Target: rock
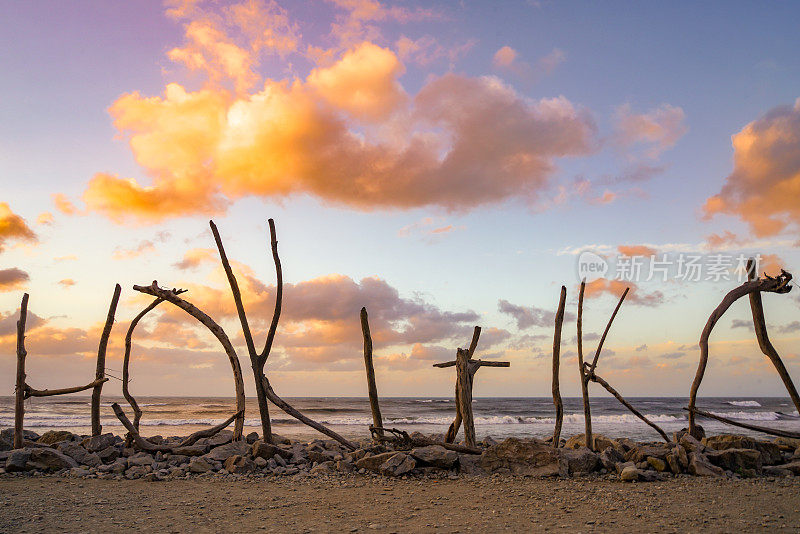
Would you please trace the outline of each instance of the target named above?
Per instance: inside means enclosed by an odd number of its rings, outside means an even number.
[[[268,461],[262,457],[257,457],[254,459],[254,463],[257,468],[262,469],[268,466]]]
[[[652,457],[665,460],[667,455],[670,451],[670,447],[665,444],[663,445],[641,445],[628,451],[625,456],[625,460],[636,462],[634,463],[646,462],[648,457]]]
[[[627,466],[621,471],[620,475],[620,479],[623,481],[630,482],[638,480],[640,475],[640,471],[636,467],[632,466]]]
[[[788,463],[773,467],[787,470],[797,476],[800,476],[800,460],[799,460]]]
[[[49,448],[32,448],[30,451],[30,456],[27,463],[27,467],[47,471],[56,471],[69,468],[78,467],[78,463],[72,458],[55,449]]]
[[[558,449],[561,458],[562,468],[562,474],[576,475],[589,473],[595,470],[599,463],[598,455],[585,447],[575,449]]]
[[[208,472],[213,470],[213,466],[211,462],[207,460],[203,457],[193,457],[189,463],[189,471],[193,473],[203,473]]]
[[[222,430],[213,436],[209,438],[205,438],[205,444],[212,448],[218,447],[233,442],[233,432],[230,430]]]
[[[127,458],[127,462],[129,467],[134,466],[148,466],[153,467],[155,460],[153,456],[145,452],[139,452]]]
[[[697,424],[695,424],[695,428],[694,433],[690,435],[699,441],[700,440],[705,437],[706,437],[706,434],[704,429],[701,425]],[[688,433],[688,428],[687,431]]]
[[[341,454],[326,450],[320,451],[316,450],[308,451],[307,457],[311,462],[322,463],[329,461],[335,461],[337,457],[341,458]]]
[[[621,473],[625,468],[630,467],[634,467],[635,469],[636,465],[632,462],[621,462],[623,463],[618,463],[615,465],[615,469],[618,474],[622,474]]]
[[[256,468],[255,463],[247,457],[236,455],[226,459],[223,465],[224,469],[230,473],[235,474],[244,474],[253,472]]]
[[[667,454],[667,463],[671,472],[675,474],[682,474],[683,470],[678,460],[675,452],[674,451]]]
[[[143,477],[149,473],[150,471],[147,466],[143,466],[135,466],[128,468],[125,472],[125,478],[130,479],[134,479]]]
[[[672,450],[682,470],[685,471],[687,470],[689,465],[689,461],[686,449],[683,446],[675,445]]]
[[[117,437],[110,433],[100,435],[87,438],[80,444],[89,452],[98,452],[117,443]]]
[[[711,463],[720,467],[725,470],[741,474],[743,470],[751,470],[760,471],[762,467],[762,458],[761,454],[758,450],[752,449],[729,448],[722,450],[709,450],[705,452],[706,456]]]
[[[440,445],[431,445],[429,446],[415,448],[410,451],[411,456],[425,465],[446,469],[450,469],[460,457],[457,452],[446,449]]]
[[[662,472],[666,471],[667,467],[667,463],[663,460],[659,458],[651,456],[647,456],[647,463],[651,466],[658,472]],[[669,452],[668,456],[671,454]]]
[[[0,437],[0,452],[7,451],[9,451],[13,449],[13,445],[11,441],[8,440],[1,436]]]
[[[793,476],[793,472],[789,469],[787,469],[782,466],[764,466],[762,471],[764,475],[779,477],[786,477]]]
[[[97,454],[103,463],[110,463],[115,461],[120,455],[120,450],[115,446],[110,446],[98,452]]]
[[[315,475],[326,474],[333,474],[335,471],[334,467],[335,463],[331,460],[332,461],[327,461],[320,463],[311,469],[310,473]]]
[[[6,460],[5,469],[7,473],[25,471],[27,467],[27,463],[31,455],[30,449],[16,449],[11,452]]]
[[[194,456],[201,456],[206,453],[208,449],[206,445],[200,445],[195,444],[187,446],[179,446],[174,449],[174,454],[181,455],[189,457]]]
[[[58,431],[52,430],[44,433],[37,441],[39,443],[50,445],[63,441],[69,441],[73,439],[74,433],[67,431]]]
[[[519,475],[542,476],[555,476],[561,473],[561,462],[559,452],[550,445],[540,440],[532,439],[509,438],[504,441],[484,451],[481,457],[481,467],[488,472],[493,472],[503,469],[508,469],[511,473]]]
[[[761,441],[747,436],[728,434],[723,434],[705,438],[702,442],[706,447],[716,450],[741,449],[751,449],[759,451],[762,457],[761,461],[763,465],[772,465],[782,463],[783,459],[780,446],[776,442]]]
[[[256,432],[252,432],[246,435],[245,441],[249,444],[252,444],[256,442],[259,438],[259,434]]]
[[[0,439],[12,444],[14,439],[14,428],[7,428],[0,431]],[[35,432],[28,430],[23,430],[23,440],[34,441],[34,442],[38,440],[40,436]]]
[[[252,443],[251,454],[254,457],[260,457],[268,460],[274,456],[278,455],[284,458],[291,458],[292,453],[272,444],[267,443],[259,440]]]
[[[381,465],[396,453],[392,451],[375,455],[365,456],[355,462],[355,466],[360,469],[362,468],[373,471],[378,471]]]
[[[599,456],[599,460],[605,469],[614,473],[616,464],[624,462],[624,457],[617,449],[610,447],[602,451]]]
[[[400,452],[396,452],[382,464],[379,466],[379,473],[390,476],[401,476],[413,470],[416,466],[416,462],[410,455]]]
[[[687,453],[698,452],[703,452],[704,447],[699,441],[689,434],[688,433],[681,436],[679,444],[684,448]]]
[[[796,438],[777,437],[772,440],[772,443],[776,445],[784,451],[789,452],[795,450],[800,447],[800,439]]]
[[[481,456],[470,454],[458,454],[458,470],[459,474],[472,475],[483,475],[486,473],[481,466]]]
[[[251,450],[251,446],[243,441],[238,441],[225,444],[212,449],[210,452],[202,456],[211,460],[223,462],[228,458],[232,456],[246,456]]]
[[[724,470],[710,463],[704,454],[697,452],[693,452],[689,454],[689,471],[692,475],[699,476],[724,476]],[[686,435],[683,439],[690,436]]]
[[[597,452],[601,452],[611,447],[620,447],[620,444],[613,440],[601,434],[594,434],[593,432],[592,436],[594,443],[594,447]],[[578,434],[569,438],[565,443],[564,448],[571,449],[575,449],[586,446],[585,434]]]
[[[173,466],[179,466],[189,462],[190,458],[191,457],[183,455],[175,454],[170,454],[166,461],[168,465]]]
[[[84,467],[74,467],[76,468],[71,468],[69,474],[74,477],[83,477],[87,476],[91,474],[90,470]]]
[[[74,459],[77,463],[93,467],[97,467],[103,463],[98,454],[91,452],[89,452],[82,446],[76,442],[68,441],[60,444],[58,448],[61,452]]]

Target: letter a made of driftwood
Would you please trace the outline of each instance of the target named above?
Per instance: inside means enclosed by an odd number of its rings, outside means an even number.
[[[709,348],[709,338],[717,322],[734,302],[746,295],[750,295],[750,301],[756,334],[761,350],[774,364],[790,395],[795,406],[800,410],[800,399],[788,373],[780,358],[768,338],[760,295],[761,291],[782,294],[788,293],[791,289],[789,283],[792,279],[792,275],[784,270],[776,277],[765,276],[758,279],[755,273],[755,263],[751,260],[748,264],[748,281],[729,292],[715,310],[711,313],[701,334],[699,343],[700,349],[700,358],[694,380],[691,387],[688,407],[690,432],[695,437],[702,435],[696,424],[696,414],[707,416],[707,412],[702,412],[696,408],[697,394],[704,375],[708,360]],[[752,425],[748,426],[726,419],[725,423],[752,429]],[[760,426],[760,432],[776,435],[785,435],[772,432]]]
[[[264,369],[274,341],[281,312],[283,288],[281,263],[278,254],[276,233],[274,221],[269,219],[271,249],[276,271],[276,301],[272,319],[263,350],[259,353],[255,346],[244,307],[238,283],[226,255],[220,235],[213,221],[209,222],[219,253],[221,262],[227,277],[240,321],[254,376],[262,426],[263,440],[272,444],[272,433],[267,401],[268,400],[296,419],[335,440],[352,450],[356,449],[355,445],[334,431],[304,415],[276,394],[266,376]]]
[[[99,411],[101,389],[103,384],[109,379],[105,377],[105,359],[108,340],[113,326],[114,318],[121,291],[121,286],[117,284],[113,295],[106,322],[100,341],[98,351],[95,380],[86,385],[66,388],[37,390],[27,385],[25,368],[27,353],[25,346],[25,335],[29,295],[25,293],[22,299],[20,311],[20,317],[17,323],[17,360],[15,394],[15,415],[14,448],[21,448],[24,444],[24,400],[33,397],[45,397],[75,393],[91,389],[93,390],[91,406],[92,435],[99,435],[101,431]]]
[[[477,325],[474,329],[473,336],[469,349],[457,349],[457,358],[453,361],[437,363],[432,366],[439,368],[445,368],[455,366],[457,372],[455,393],[456,411],[455,419],[449,428],[445,438],[445,443],[453,443],[463,420],[465,441],[466,447],[475,448],[477,442],[475,433],[474,420],[472,408],[472,391],[475,374],[480,367],[509,367],[511,362],[505,362],[477,360],[472,359],[477,346],[481,330]]]

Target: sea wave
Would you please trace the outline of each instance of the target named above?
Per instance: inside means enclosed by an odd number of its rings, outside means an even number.
[[[774,412],[710,412],[716,415],[736,420],[772,421],[777,420],[781,418],[779,413]]]
[[[759,402],[750,400],[746,400],[744,401],[727,401],[727,403],[733,406],[742,407],[760,407],[762,406]]]

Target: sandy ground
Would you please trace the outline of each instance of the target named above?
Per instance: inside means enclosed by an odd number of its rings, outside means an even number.
[[[596,479],[554,480],[504,477],[431,480],[400,480],[364,477],[296,480],[287,477],[258,480],[193,479],[157,482],[80,479],[56,477],[16,478],[0,476],[0,532],[114,532],[126,530],[149,532],[245,532],[263,530],[274,532],[537,532],[547,531],[600,532],[795,532],[800,531],[800,478],[786,479],[727,480],[680,478],[661,482],[629,484]]]

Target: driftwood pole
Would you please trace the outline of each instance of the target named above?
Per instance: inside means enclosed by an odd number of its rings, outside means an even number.
[[[476,447],[476,439],[472,406],[472,384],[470,379],[469,362],[469,351],[462,349],[457,349],[456,367],[458,386],[460,394],[458,399],[458,403],[463,423],[465,443],[467,447]]]
[[[367,380],[369,400],[372,414],[373,424],[378,437],[383,437],[383,429],[375,376],[373,362],[373,345],[369,327],[368,316],[366,308],[362,307],[360,314],[361,325],[364,342],[364,358]]]
[[[781,275],[774,277],[766,277],[762,279],[749,280],[738,287],[729,292],[715,310],[711,313],[701,334],[699,343],[700,349],[700,357],[697,370],[690,391],[688,410],[689,414],[689,423],[690,433],[695,437],[699,436],[700,432],[696,427],[695,419],[697,394],[707,365],[709,352],[708,341],[712,331],[718,321],[733,303],[743,296],[758,292],[788,293],[791,289],[790,283],[792,275],[782,270]]]
[[[23,447],[24,437],[24,395],[26,382],[25,363],[27,354],[24,343],[27,313],[27,308],[29,296],[26,292],[22,298],[19,320],[17,322],[17,346],[16,350],[17,360],[16,376],[15,399],[15,421],[13,447],[16,449]]]
[[[766,325],[762,301],[760,292],[754,292],[749,294],[749,298],[755,331],[759,346],[764,355],[770,359],[784,384],[796,409],[800,414],[800,396],[785,366],[769,338]],[[747,265],[748,279],[752,281],[758,278],[755,261],[750,259]]]
[[[578,361],[584,410],[585,428],[585,441],[586,445],[590,450],[594,450],[594,445],[592,431],[592,425],[590,405],[590,401],[588,393],[588,383],[589,379],[585,369],[582,346],[582,325],[583,303],[586,283],[583,279],[580,285],[577,314],[577,345]]]
[[[559,384],[560,358],[561,338],[565,307],[566,295],[566,287],[562,285],[557,312],[555,318],[555,328],[553,346],[553,357],[552,368],[553,372],[552,381],[552,390],[553,400],[556,411],[556,418],[553,436],[553,447],[558,448],[560,444],[560,437],[563,420],[563,404]]]
[[[167,301],[188,313],[211,331],[223,347],[229,359],[234,377],[237,410],[238,416],[235,421],[233,440],[242,440],[245,405],[245,397],[242,373],[238,357],[225,331],[205,313],[192,304],[178,296],[186,291],[176,289],[168,290],[159,287],[156,280],[149,286],[134,285],[133,290]]]
[[[114,292],[107,316],[106,321],[99,344],[97,359],[95,381],[102,380],[105,376],[105,364],[108,341],[113,326],[117,305],[120,297],[121,289],[120,285],[116,283]],[[100,400],[104,381],[96,385],[93,389],[91,401],[91,413],[92,435],[97,436],[101,434],[102,430],[100,419]]]
[[[142,412],[137,402],[129,390],[129,364],[131,353],[133,331],[144,316],[164,301],[160,298],[157,298],[143,310],[132,320],[126,333],[125,342],[125,348],[122,372],[122,392],[124,397],[128,402],[134,413],[133,426],[138,430]]]

